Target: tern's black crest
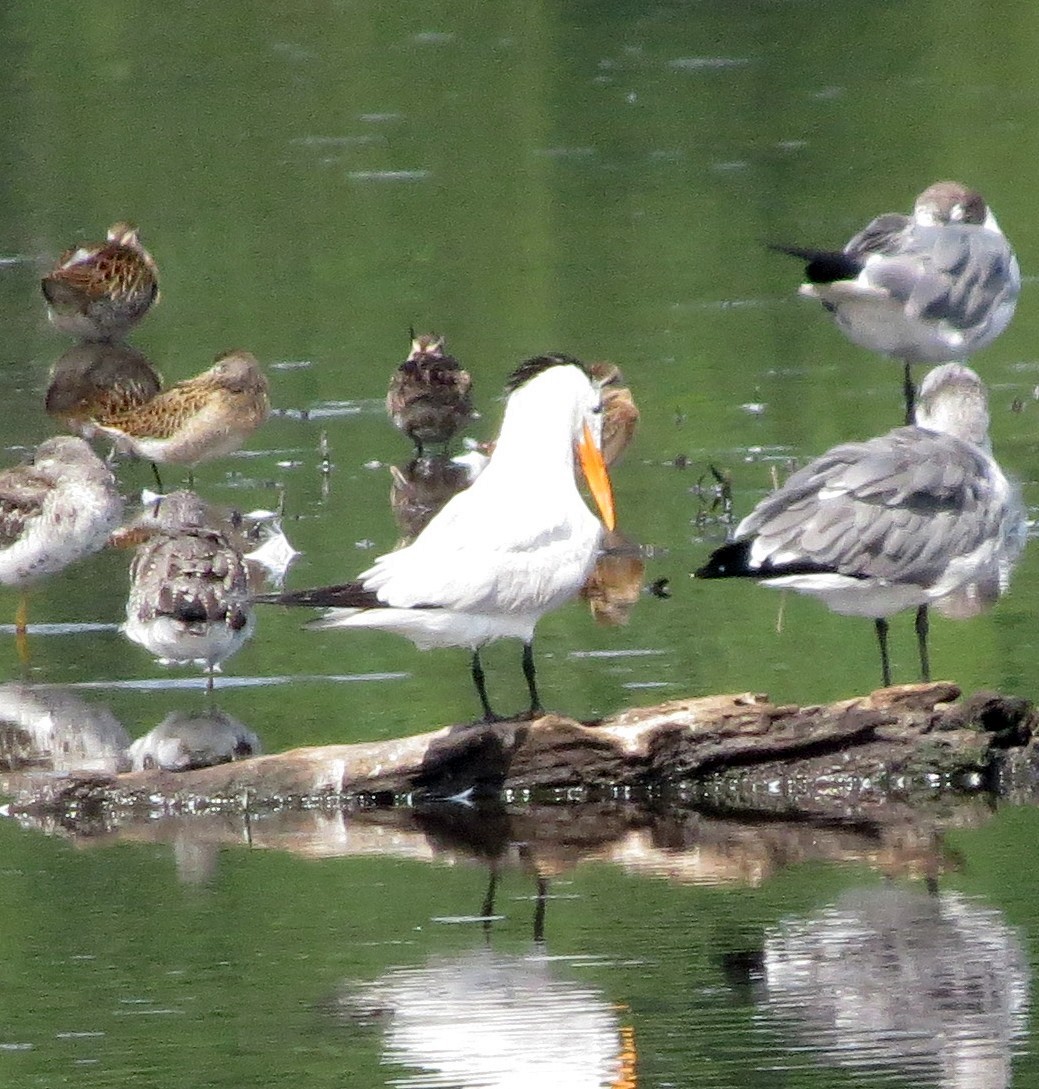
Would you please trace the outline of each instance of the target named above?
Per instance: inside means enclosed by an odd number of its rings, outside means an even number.
[[[795,575],[838,573],[835,567],[814,563],[807,559],[778,564],[766,563],[756,566],[750,564],[750,551],[754,539],[750,538],[728,543],[715,550],[704,565],[694,572],[694,577],[705,579],[740,577],[745,578],[764,579]],[[852,573],[846,573],[850,577],[857,577]]]
[[[571,365],[581,368],[588,375],[588,369],[584,363],[576,358],[563,353],[550,353],[545,355],[533,357],[522,362],[512,373],[506,381],[505,389],[507,394],[511,394],[535,377],[552,367],[558,366]]]

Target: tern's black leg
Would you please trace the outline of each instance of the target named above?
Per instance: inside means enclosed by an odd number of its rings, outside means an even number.
[[[484,933],[490,933],[492,918],[494,913],[498,876],[497,864],[492,863],[490,870],[490,876],[488,885],[481,909]]]
[[[533,657],[532,642],[525,642],[523,648],[522,665],[530,696],[530,717],[535,717],[543,713],[536,685],[536,675]]]
[[[880,649],[882,670],[882,683],[884,687],[890,686],[891,682],[890,665],[888,651],[888,621],[884,618],[875,618],[875,628]]]
[[[161,494],[163,487],[157,464],[154,462],[150,462],[151,466],[158,490]]]
[[[919,606],[916,615],[915,627],[918,643],[922,681],[929,682],[930,678],[929,656],[927,642],[929,627],[928,608],[925,604]]]
[[[499,720],[490,706],[485,687],[485,677],[478,650],[473,652],[471,669],[472,673],[472,678],[482,705],[485,722],[494,722]]]
[[[911,364],[905,361],[904,366],[903,386],[905,402],[905,422],[907,426],[915,424],[915,411],[916,391],[911,372]]]

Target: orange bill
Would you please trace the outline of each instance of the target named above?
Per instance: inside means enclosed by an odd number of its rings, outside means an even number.
[[[608,530],[615,529],[615,513],[612,487],[601,451],[595,443],[587,423],[585,422],[581,439],[578,444],[578,454],[582,470],[602,517],[603,522]]]

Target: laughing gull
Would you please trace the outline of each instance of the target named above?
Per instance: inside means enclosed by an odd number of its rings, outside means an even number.
[[[987,394],[978,376],[963,364],[949,363],[929,371],[920,388],[916,425],[901,427],[877,438],[838,445],[791,476],[782,488],[766,497],[737,527],[734,540],[715,550],[696,578],[751,577],[775,587],[786,587],[820,598],[833,612],[874,618],[881,653],[883,684],[891,684],[887,646],[888,616],[915,606],[922,679],[928,680],[927,607],[985,577],[995,567],[1008,568],[1024,544],[1024,518],[1019,496],[989,452]]]
[[[981,194],[957,182],[945,181],[933,184],[918,196],[912,216],[890,213],[875,218],[839,252],[780,245],[771,248],[805,260],[807,281],[798,290],[802,296],[819,300],[852,343],[903,361],[907,424],[913,422],[914,389],[910,371],[911,364],[961,361],[993,341],[1006,327],[1014,313],[1020,287],[1020,271],[1012,249]]]

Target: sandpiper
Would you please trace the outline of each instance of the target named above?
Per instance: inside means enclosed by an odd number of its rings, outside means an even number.
[[[16,633],[25,636],[28,606],[24,590],[42,577],[56,573],[72,563],[100,550],[121,518],[123,505],[112,473],[82,438],[59,435],[38,445],[32,463],[9,468],[0,473],[0,582],[24,591],[16,615]]]
[[[246,561],[221,531],[207,527],[204,503],[193,491],[177,491],[158,499],[151,535],[138,547],[130,568],[131,583],[123,631],[129,639],[143,646],[164,664],[197,663],[207,671],[209,688],[221,663],[238,650],[251,634],[254,625]]]
[[[160,298],[156,262],[140,242],[137,228],[132,223],[118,222],[109,229],[106,241],[71,247],[62,253],[55,268],[41,280],[41,288],[47,303],[50,320],[61,331],[84,340],[112,340],[122,338]]]
[[[192,468],[202,462],[215,459],[238,449],[267,416],[270,409],[267,380],[254,356],[247,351],[237,350],[219,356],[212,367],[199,375],[170,387],[140,406],[117,413],[96,415],[93,420],[98,432],[112,437],[118,449],[158,464],[182,464]]]
[[[471,378],[454,357],[445,353],[445,337],[434,334],[424,334],[416,337],[412,329],[410,354],[392,375],[386,401],[387,411],[393,423],[412,440],[420,458],[428,445],[446,445],[462,425],[473,417],[473,408],[470,395]]]
[[[630,390],[624,383],[624,377],[619,367],[612,362],[599,361],[588,364],[587,370],[598,383],[602,391],[603,407],[603,457],[608,467],[615,465],[633,438],[640,418],[640,414]]]
[[[88,440],[98,433],[95,419],[114,416],[136,409],[157,395],[162,387],[161,377],[147,358],[141,353],[127,344],[118,342],[84,341],[66,351],[52,367],[50,383],[45,396],[45,411],[69,430]]]
[[[821,302],[846,337],[854,343],[903,362],[907,425],[913,423],[914,387],[910,370],[911,364],[961,361],[998,338],[1014,314],[1020,287],[1020,270],[1012,249],[981,194],[955,181],[933,183],[917,197],[912,216],[887,213],[874,219],[838,252],[794,246],[772,247],[806,261],[806,281],[798,293]]]

